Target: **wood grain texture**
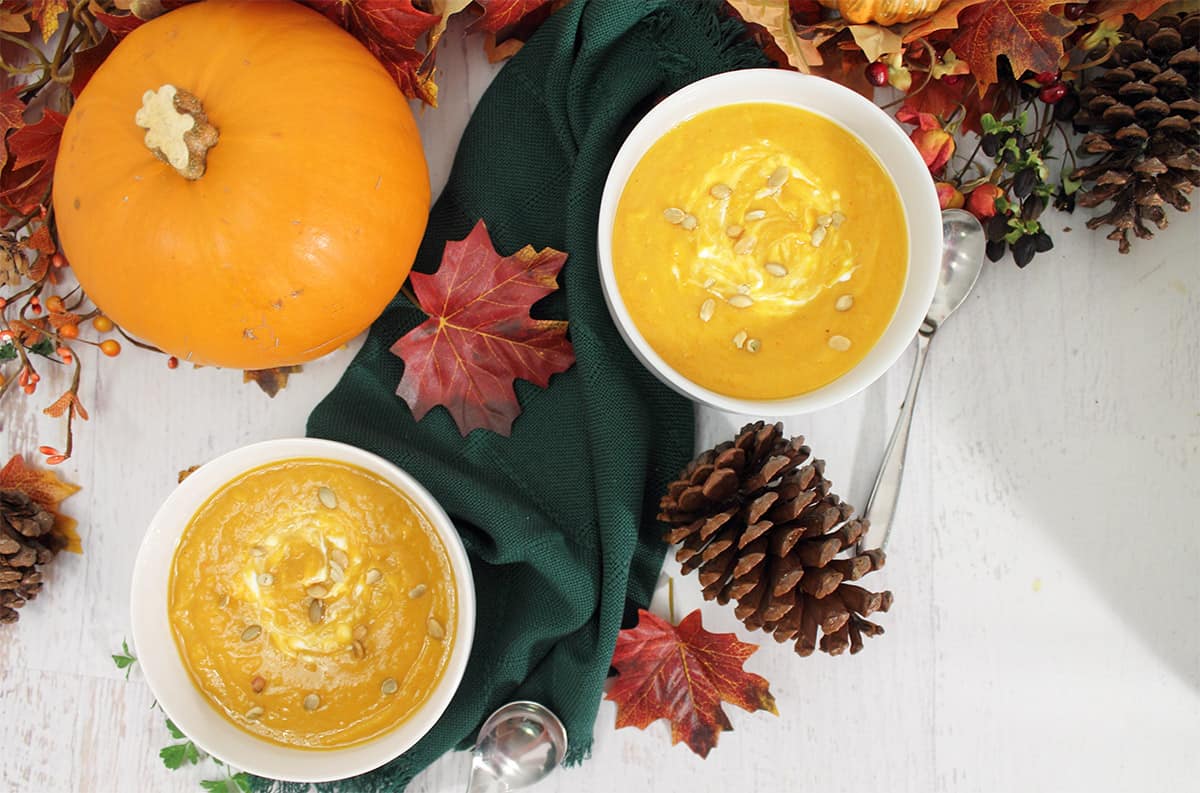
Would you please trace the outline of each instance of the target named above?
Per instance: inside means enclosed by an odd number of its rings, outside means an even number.
[[[706,762],[670,744],[665,725],[615,731],[612,703],[601,705],[593,757],[584,767],[558,773],[536,790],[573,792],[778,790],[863,791],[1129,791],[1193,789],[1200,767],[1200,636],[1196,631],[1200,581],[1193,568],[1200,553],[1200,269],[1196,265],[1200,229],[1195,212],[1125,258],[1078,217],[1050,216],[1058,246],[1022,272],[1007,262],[988,267],[967,306],[937,335],[916,412],[907,473],[887,568],[875,577],[896,593],[896,606],[881,619],[887,630],[856,657],[798,659],[788,647],[742,630],[727,610],[704,605],[706,626],[765,644],[746,667],[770,678],[781,716],[732,712],[734,727]],[[47,591],[0,640],[0,791],[193,791],[212,767],[167,772],[156,755],[169,736],[137,671],[127,684],[108,658],[129,633],[127,597],[134,554],[144,528],[181,469],[248,442],[303,433],[307,412],[333,385],[353,354],[349,348],[305,368],[273,402],[233,371],[167,369],[162,358],[129,350],[116,361],[90,359],[83,400],[94,419],[78,428],[79,452],[62,473],[85,488],[63,506],[81,519],[86,555],[62,557],[50,570]],[[863,505],[907,380],[907,359],[872,387],[835,409],[784,419],[790,432],[805,434],[843,497]],[[480,40],[454,24],[439,58],[442,107],[420,114],[435,190],[443,184],[468,113],[496,71],[482,57]],[[46,378],[36,400],[8,399],[0,416],[0,450],[10,454],[57,441],[58,425],[37,412],[64,384]],[[452,753],[412,784],[412,793],[446,793],[465,789],[468,757]],[[708,445],[732,433],[746,418],[701,411],[698,442]],[[694,576],[676,579],[679,614],[701,604]]]

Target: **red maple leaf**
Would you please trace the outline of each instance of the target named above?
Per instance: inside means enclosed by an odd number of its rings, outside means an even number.
[[[404,360],[405,370],[396,392],[409,406],[418,421],[435,405],[446,406],[464,437],[473,429],[485,428],[507,436],[520,409],[512,382],[519,377],[546,388],[551,375],[567,370],[575,360],[565,321],[532,319],[528,313],[531,306],[557,288],[556,277],[567,259],[566,254],[547,248],[537,252],[529,245],[504,258],[495,251],[482,219],[464,240],[447,242],[438,272],[432,275],[414,273],[409,277],[418,302],[430,317],[392,345],[391,352]]]
[[[526,16],[553,1],[551,0],[476,0],[483,9],[483,15],[476,24],[486,33],[499,33],[502,29],[519,24]]]
[[[982,97],[974,88],[973,83],[969,77],[958,85],[948,85],[945,80],[929,80],[921,90],[912,92],[905,97],[901,111],[930,114],[948,122],[952,116],[959,121],[959,128],[964,131],[982,134],[981,117],[985,111],[997,116],[1003,115],[1011,106],[997,84],[992,85]],[[962,116],[955,114],[961,108]]]
[[[21,211],[28,211],[40,204],[47,198],[63,128],[67,116],[46,108],[39,122],[19,128],[6,139],[9,158],[0,172],[0,198],[4,203]]]
[[[0,94],[0,169],[4,166],[8,159],[8,149],[3,140],[9,131],[24,126],[23,114],[25,109],[25,104],[20,98],[23,87],[17,86]]]
[[[427,13],[414,7],[411,0],[357,0],[351,3],[344,0],[302,0],[303,4],[318,11],[352,34],[369,49],[384,66],[405,94],[436,106],[437,87],[430,75],[419,71],[426,54],[417,48],[417,41],[439,21],[439,15]]]
[[[1063,40],[1075,26],[1049,10],[1053,7],[1061,7],[1061,0],[986,0],[962,10],[958,17],[958,27],[948,39],[948,44],[960,60],[969,64],[971,73],[977,80],[980,94],[997,81],[997,57],[1003,55],[1008,58],[1014,74],[1019,76],[1027,70],[1037,73],[1057,71],[1063,52]]]
[[[72,59],[74,70],[70,85],[70,89],[73,96],[78,98],[98,68],[111,53],[117,44],[117,37],[110,32],[105,34],[99,43],[94,46],[76,53]]]
[[[617,704],[617,728],[632,726],[643,729],[661,717],[671,721],[672,743],[685,742],[691,750],[703,757],[717,744],[720,732],[733,729],[721,705],[722,701],[736,705],[747,711],[765,710],[778,715],[767,679],[743,670],[743,663],[759,648],[737,640],[734,634],[714,634],[704,630],[699,609],[689,614],[676,626],[644,610],[640,610],[638,626],[619,632],[612,664],[619,673],[605,697]]]

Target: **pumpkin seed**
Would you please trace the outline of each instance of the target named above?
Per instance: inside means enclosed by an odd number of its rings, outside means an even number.
[[[767,186],[771,188],[778,188],[787,182],[790,175],[790,171],[787,166],[781,165],[774,170],[767,180]]]
[[[345,551],[336,547],[329,552],[329,558],[344,569],[349,567],[349,558]]]
[[[733,224],[726,227],[725,232],[728,236],[735,239],[741,236],[744,231],[743,225]]]
[[[333,490],[325,486],[318,488],[318,497],[321,503],[328,509],[335,509],[339,503]]]
[[[839,226],[847,220],[846,216],[842,213],[838,211],[834,211],[831,216],[832,225],[836,227]]]
[[[703,284],[703,289],[709,289],[714,286],[716,282],[715,278],[709,277],[711,278],[707,278]]]
[[[853,306],[854,300],[852,296],[847,294],[838,297],[837,301],[835,303],[835,310],[842,312],[847,311]]]
[[[716,199],[723,200],[729,197],[733,191],[729,185],[722,183],[717,183],[710,188],[710,194]]]
[[[425,595],[428,589],[427,585],[422,582],[411,589],[408,596],[413,599],[417,599]]]
[[[260,693],[265,689],[266,683],[265,679],[260,676],[255,676],[251,682],[251,688],[256,693]]]
[[[314,693],[309,693],[304,699],[302,704],[305,710],[312,711],[316,710],[320,706],[321,702],[319,696]]]
[[[757,353],[761,348],[761,341],[755,338],[751,338],[746,343],[745,349],[751,353]]]
[[[272,573],[262,573],[257,576],[257,581],[260,586],[269,586],[273,585],[275,579]]]
[[[329,566],[329,578],[334,583],[341,583],[345,578],[344,567],[331,559]]]
[[[788,275],[788,269],[782,264],[778,262],[768,262],[764,265],[764,269],[770,274],[777,277],[782,277]]]
[[[247,627],[241,635],[241,640],[244,642],[248,642],[252,641],[260,636],[262,632],[262,629],[260,625],[255,624]]]
[[[754,301],[750,296],[742,294],[737,294],[730,297],[728,300],[729,305],[741,309],[750,307]]]
[[[704,322],[708,322],[713,317],[716,306],[715,299],[709,298],[702,303],[699,313],[700,319]]]
[[[832,221],[832,216],[825,214],[827,215],[820,215],[816,220],[817,224],[822,227],[827,227],[831,225]]]
[[[752,252],[756,243],[756,238],[752,236],[747,236],[738,240],[733,249],[735,254],[740,255],[747,255]]]
[[[851,346],[851,341],[846,337],[839,335],[834,335],[829,338],[828,342],[828,346],[832,349],[843,352],[849,350]]]
[[[445,631],[441,623],[432,617],[427,620],[427,633],[431,638],[441,640],[445,635]]]
[[[328,588],[322,584],[314,584],[306,587],[306,593],[310,598],[319,599],[325,598],[328,594]]]
[[[663,211],[664,218],[669,223],[677,225],[681,223],[687,215],[683,210],[676,207],[670,207]]]
[[[687,214],[680,223],[681,228],[690,231],[696,229],[698,225],[698,220],[693,214]]]
[[[766,211],[761,209],[748,212],[744,215],[744,220],[749,221],[755,221],[760,220],[766,217]]]
[[[260,719],[265,712],[263,707],[259,706],[255,706],[251,708],[244,714],[246,719],[252,721]]]
[[[379,582],[382,578],[382,573],[377,569],[373,568],[368,570],[365,577],[366,584],[373,585]]]
[[[737,293],[743,295],[749,295],[751,291],[751,285],[743,283],[739,285],[736,290]]]
[[[819,226],[812,230],[811,239],[811,244],[815,247],[820,247],[826,236],[826,228],[822,226]]]
[[[351,651],[355,658],[362,659],[365,655],[365,646],[361,640],[357,640],[352,643]]]
[[[748,333],[744,330],[740,330],[733,338],[734,345],[739,349],[743,349],[744,346],[748,337]]]
[[[769,187],[758,190],[755,194],[754,199],[760,199],[770,197],[779,194],[779,187]]]
[[[381,688],[381,693],[386,696],[389,696],[395,693],[398,689],[398,682],[393,678],[389,677],[382,681]]]
[[[313,599],[309,605],[308,614],[309,619],[312,624],[320,624],[324,619],[325,609],[323,600],[317,599]]]

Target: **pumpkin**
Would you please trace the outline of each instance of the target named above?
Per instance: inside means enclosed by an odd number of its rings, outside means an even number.
[[[838,11],[844,19],[853,24],[874,23],[885,26],[908,22],[933,15],[945,0],[820,0],[822,5]]]
[[[192,363],[252,369],[292,365],[317,357],[352,339],[376,318],[405,281],[424,230],[430,197],[427,168],[417,127],[404,97],[381,65],[354,38],[318,13],[287,0],[211,0],[181,8],[138,27],[117,46],[83,90],[65,125],[55,172],[53,205],[62,247],[83,287],[98,307],[128,332]]]

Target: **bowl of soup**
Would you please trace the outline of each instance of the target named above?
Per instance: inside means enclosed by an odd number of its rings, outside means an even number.
[[[619,150],[604,188],[599,218],[598,251],[604,296],[617,328],[637,358],[666,384],[698,402],[733,412],[777,415],[815,411],[842,401],[869,385],[895,363],[917,332],[933,297],[941,251],[940,211],[929,172],[905,132],[884,111],[851,90],[821,78],[770,68],[723,73],[694,83],[665,98],[638,123]]]
[[[365,450],[325,440],[304,438],[269,441],[236,449],[198,468],[169,496],[151,522],[135,562],[131,602],[133,636],[144,677],[167,716],[202,749],[237,768],[274,779],[301,782],[331,781],[367,772],[399,756],[425,734],[443,713],[461,680],[473,640],[475,599],[469,561],[452,522],[426,489],[401,469]]]

